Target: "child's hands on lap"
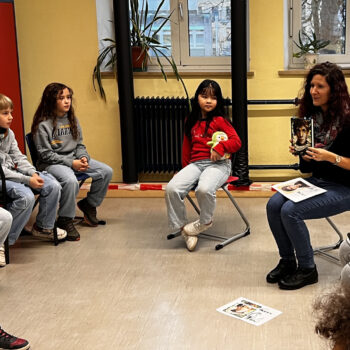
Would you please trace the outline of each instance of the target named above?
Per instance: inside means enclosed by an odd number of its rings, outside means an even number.
[[[82,171],[80,172],[86,171],[89,167],[88,162],[86,157],[82,157],[81,159],[75,159],[72,164],[72,168],[76,171]]]
[[[211,161],[216,162],[216,161],[221,160],[222,156],[217,152],[213,149],[212,148],[210,159]]]
[[[44,180],[36,173],[34,173],[31,177],[29,182],[29,186],[34,189],[38,189],[43,187],[44,183]]]

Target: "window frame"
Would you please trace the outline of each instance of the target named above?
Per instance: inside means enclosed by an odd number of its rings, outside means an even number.
[[[299,30],[301,30],[301,6],[302,0],[286,0],[287,15],[288,21],[287,37],[288,43],[288,68],[294,69],[299,68],[299,69],[304,67],[304,62],[303,57],[299,58],[293,57],[293,52],[299,51],[293,41],[298,42],[298,38]],[[318,60],[319,63],[329,61],[337,64],[342,67],[350,67],[350,0],[346,0],[346,31],[345,54],[320,54]]]
[[[184,72],[188,71],[193,72],[199,71],[226,72],[230,72],[231,68],[231,56],[219,57],[192,57],[185,53],[189,52],[188,25],[188,0],[169,0],[170,6],[170,11],[172,11],[171,22],[170,21],[171,29],[172,54],[179,70]],[[114,38],[114,34],[113,30],[109,33],[107,32],[110,25],[103,25],[104,22],[114,18],[112,13],[109,14],[109,19],[107,13],[113,9],[112,0],[96,0],[97,20],[99,48],[100,49],[102,48],[101,41],[104,37]],[[247,66],[249,71],[249,0],[247,0]],[[148,71],[153,72],[159,71],[159,67],[155,59],[151,58],[148,64]],[[162,63],[167,71],[171,71],[171,68],[169,64],[164,58],[160,58]],[[180,16],[180,5],[182,5],[183,17]],[[103,19],[99,18],[100,15],[106,16]],[[105,28],[101,29],[101,24]]]

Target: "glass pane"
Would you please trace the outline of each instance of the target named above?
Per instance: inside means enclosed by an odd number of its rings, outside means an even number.
[[[188,0],[189,21],[189,28],[190,56],[209,56],[213,57],[218,56],[231,56],[231,19],[230,0]]]
[[[302,0],[302,31],[311,36],[314,31],[317,39],[324,40],[330,40],[331,42],[328,46],[318,52],[324,54],[345,54],[346,30],[346,0]]]
[[[148,36],[152,36],[156,32],[157,32],[155,38],[159,41],[161,45],[164,45],[168,47],[169,50],[158,48],[168,56],[172,55],[171,54],[171,25],[170,20],[163,26],[161,30],[157,31],[161,25],[163,24],[164,20],[160,19],[153,24],[151,28],[152,28],[150,32],[147,29],[146,34]],[[153,20],[158,7],[161,1],[158,0],[148,0],[148,6],[147,25]],[[166,17],[170,15],[170,0],[166,0],[160,10],[157,14],[157,17]],[[139,0],[140,11],[142,8],[142,4],[146,2],[145,0]],[[154,57],[154,52],[150,51],[150,55]]]

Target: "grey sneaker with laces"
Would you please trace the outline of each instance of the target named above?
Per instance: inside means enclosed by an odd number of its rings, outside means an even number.
[[[196,236],[210,228],[213,224],[213,222],[211,222],[208,224],[200,224],[199,219],[195,221],[186,225],[185,226],[183,230],[185,233],[186,234],[190,236]]]

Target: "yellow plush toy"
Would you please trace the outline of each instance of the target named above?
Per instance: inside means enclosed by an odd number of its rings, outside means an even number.
[[[212,136],[212,140],[206,143],[211,147],[211,150],[216,147],[219,142],[228,140],[228,138],[225,132],[220,131],[216,131]],[[229,153],[225,153],[223,157],[220,159],[226,159],[230,158],[230,154]]]

